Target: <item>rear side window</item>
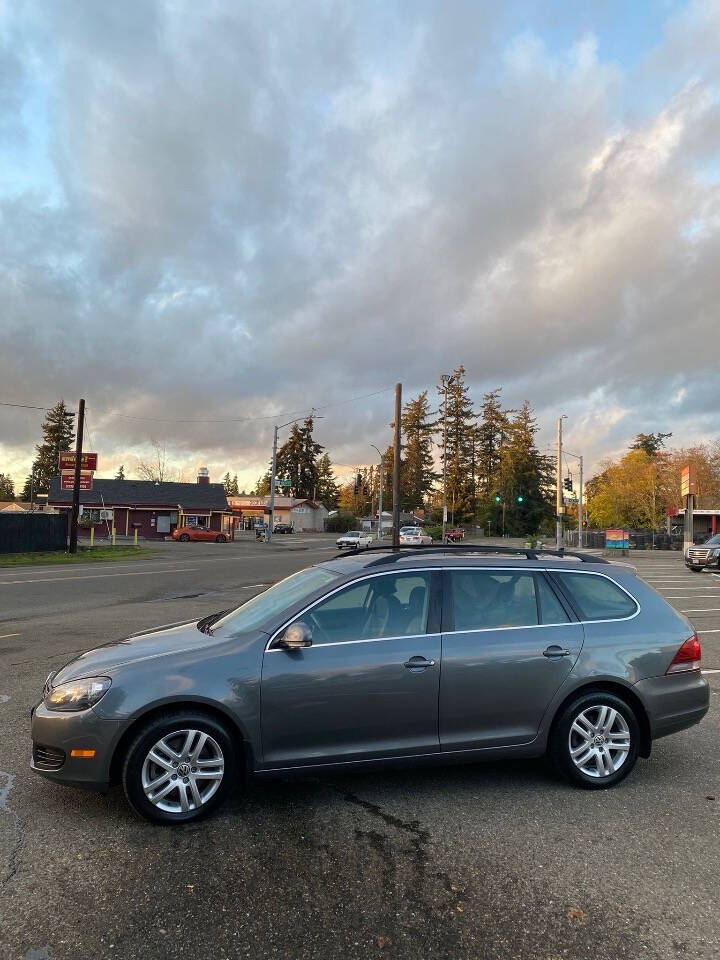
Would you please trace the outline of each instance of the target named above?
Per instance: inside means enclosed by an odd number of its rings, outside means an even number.
[[[573,600],[583,620],[609,620],[630,617],[636,613],[637,606],[634,600],[615,583],[606,577],[594,574],[566,573],[553,572],[553,576],[557,578]]]
[[[538,624],[538,614],[533,573],[510,573],[469,569],[450,571],[450,578],[456,631],[487,629],[507,627],[534,626]]]
[[[539,597],[543,624],[547,625],[567,623],[570,619],[551,587],[542,575],[537,578],[537,586]]]

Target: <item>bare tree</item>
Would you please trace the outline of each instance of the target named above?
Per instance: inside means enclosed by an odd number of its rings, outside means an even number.
[[[148,460],[138,460],[136,469],[139,476],[143,479],[158,483],[174,479],[174,473],[169,467],[167,463],[166,445],[155,439],[151,440],[154,452],[152,457]]]

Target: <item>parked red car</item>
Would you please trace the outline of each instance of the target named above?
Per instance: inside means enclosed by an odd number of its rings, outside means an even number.
[[[173,539],[185,542],[190,540],[195,541],[213,541],[219,543],[223,543],[227,542],[228,538],[226,534],[197,525],[189,524],[175,529],[172,534]]]
[[[460,528],[453,528],[451,529],[446,529],[445,538],[446,536],[446,541],[455,542],[459,541],[464,539],[465,533],[464,529]]]

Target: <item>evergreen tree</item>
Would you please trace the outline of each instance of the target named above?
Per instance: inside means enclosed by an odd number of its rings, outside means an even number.
[[[297,498],[312,498],[318,483],[318,458],[324,448],[314,440],[312,434],[314,423],[312,417],[308,417],[300,427],[296,422],[292,427],[290,436],[277,453],[277,477],[290,480],[290,494]]]
[[[269,496],[271,480],[270,472],[269,470],[257,480],[255,488],[252,492],[252,496]]]
[[[500,400],[501,387],[484,394],[477,430],[477,486],[479,496],[486,499],[492,497],[496,487],[501,458],[501,449],[508,430],[509,412],[503,410]]]
[[[37,456],[34,461],[31,475],[27,478],[23,492],[23,498],[30,499],[31,480],[34,474],[34,493],[48,493],[50,479],[59,473],[58,460],[60,451],[69,451],[74,443],[74,426],[75,414],[69,410],[61,399],[47,413],[42,426],[43,443],[36,445]]]
[[[231,495],[232,491],[232,480],[228,471],[223,478],[223,485],[226,495]]]
[[[551,499],[553,480],[553,458],[541,455],[534,442],[538,427],[529,403],[525,401],[520,408],[509,420],[507,436],[502,448],[498,479],[498,484],[505,508],[505,533],[510,536],[522,536],[537,532],[545,522],[552,518],[554,511]],[[502,519],[498,516],[499,523],[496,528],[499,532]]]
[[[239,494],[238,480],[237,475],[234,475],[230,487],[230,495],[234,496],[238,496]]]
[[[118,480],[124,480],[126,479],[124,471],[124,464],[121,464],[116,474],[115,479]]]
[[[406,403],[402,415],[403,452],[401,486],[401,507],[405,510],[412,511],[418,508],[424,508],[426,499],[432,489],[436,475],[434,471],[433,446],[433,435],[437,423],[429,421],[430,413],[427,391],[423,391],[418,397]]]
[[[642,450],[650,457],[654,457],[665,445],[665,440],[672,436],[672,433],[663,433],[659,432],[649,434],[639,433],[630,447],[631,450]]]
[[[461,364],[452,374],[445,389],[441,384],[438,388],[440,396],[440,431],[446,431],[445,447],[446,452],[441,449],[441,462],[446,462],[447,476],[447,500],[451,523],[472,523],[475,518],[475,484],[474,480],[477,419],[465,380],[465,369]]]
[[[15,495],[14,490],[14,483],[10,475],[0,473],[0,500],[13,500]]]
[[[335,478],[329,454],[325,453],[318,461],[317,466],[317,481],[315,495],[316,499],[324,505],[329,510],[333,510],[337,508],[339,499],[340,490]]]

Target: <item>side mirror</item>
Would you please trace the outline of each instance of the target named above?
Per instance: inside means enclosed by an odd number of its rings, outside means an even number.
[[[301,620],[290,625],[286,630],[279,644],[283,649],[290,650],[295,650],[311,646],[312,644],[312,632],[309,626]]]

